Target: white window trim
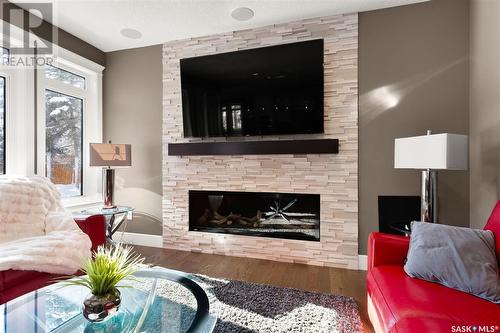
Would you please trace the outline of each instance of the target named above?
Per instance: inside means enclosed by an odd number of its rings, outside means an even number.
[[[84,102],[83,165],[83,196],[63,199],[64,205],[73,208],[93,205],[102,202],[102,170],[98,168],[90,168],[88,164],[89,158],[89,142],[102,142],[102,78],[104,67],[59,46],[53,44],[53,55],[56,60],[55,66],[86,77],[86,86],[83,95],[82,90],[51,80],[45,78],[45,74],[42,68],[38,69],[37,78],[37,154],[37,174],[45,175],[45,89],[48,88],[77,97],[84,98]],[[35,144],[34,113],[34,69],[30,67],[13,67],[0,64],[0,75],[6,77],[6,173],[12,175],[29,176],[35,174],[34,165]],[[10,45],[21,45],[23,31],[17,27],[11,25]],[[0,35],[0,45],[8,37]],[[81,91],[73,91],[72,88]]]
[[[37,173],[45,176],[45,90],[47,89],[83,99],[83,142],[82,151],[83,165],[82,169],[83,179],[83,196],[63,198],[64,205],[67,207],[84,206],[102,201],[102,170],[98,168],[90,168],[89,163],[89,142],[102,142],[102,72],[105,68],[69,51],[54,45],[53,47],[56,60],[53,64],[54,66],[81,76],[85,78],[85,88],[81,89],[52,79],[45,78],[45,68],[39,68],[37,76],[37,108],[38,112],[37,121],[38,148]]]
[[[0,66],[0,75],[6,77],[6,135],[5,139],[6,159],[6,174],[21,175],[29,175],[33,174],[34,156],[34,120],[32,111],[34,107],[34,99],[27,96],[33,96],[33,74],[32,70],[11,68],[7,66]]]
[[[29,67],[13,67],[4,65],[0,62],[0,75],[6,77],[6,134],[5,138],[6,160],[6,174],[25,176],[24,175],[33,175],[34,155],[34,118],[33,114],[34,106],[33,88],[34,84],[33,73],[33,69]],[[0,44],[4,46],[4,41],[8,38],[11,46],[22,46],[23,31],[18,27],[10,25],[10,36],[5,36],[0,33]]]

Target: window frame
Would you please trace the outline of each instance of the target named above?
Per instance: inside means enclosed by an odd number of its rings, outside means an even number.
[[[62,72],[64,72],[75,76],[80,78],[84,80],[83,83],[84,86],[82,87],[78,87],[70,83],[64,83],[65,85],[69,85],[76,88],[77,89],[81,90],[85,90],[86,88],[86,81],[87,83],[86,77],[79,75],[81,74],[74,73],[74,71],[67,70],[63,68],[53,65],[48,65],[47,64],[46,69],[50,67],[60,70]],[[48,78],[45,76],[46,79],[51,80],[56,80]]]
[[[34,163],[34,106],[34,86],[33,69],[29,67],[13,67],[6,63],[0,60],[0,74],[6,78],[6,116],[6,131],[5,144],[6,174],[21,175],[33,175],[34,171],[33,167]],[[10,35],[5,35],[0,33],[0,43],[3,47],[5,40],[9,40],[11,46],[19,47],[23,46],[23,39],[25,32],[17,26],[10,24]]]
[[[7,86],[6,88],[7,82],[7,77],[1,74],[0,75],[0,80],[2,79],[4,80],[3,91],[4,98],[3,105],[3,117],[3,130],[2,130],[4,138],[3,139],[3,156],[1,156],[3,160],[3,167],[0,171],[0,175],[6,173],[6,143],[7,123],[6,125],[7,117]],[[1,90],[0,88],[0,93],[2,93]]]
[[[6,136],[5,140],[6,164],[6,175],[30,176],[37,174],[45,174],[40,172],[40,158],[45,159],[45,150],[40,150],[40,141],[45,145],[45,134],[40,132],[40,119],[44,119],[45,108],[44,87],[44,82],[40,82],[45,76],[40,68],[36,74],[36,81],[33,67],[11,66],[0,61],[0,75],[6,77]],[[79,209],[97,204],[102,202],[102,171],[98,168],[89,168],[88,161],[89,142],[102,142],[102,78],[104,67],[84,57],[53,44],[53,65],[78,74],[82,72],[87,79],[85,88],[88,95],[84,110],[92,110],[92,116],[87,115],[83,125],[88,129],[83,141],[83,156],[84,196],[62,200],[65,206],[74,209]],[[4,41],[8,39],[12,46],[20,47],[26,32],[18,27],[10,24],[10,35],[0,34],[0,45],[4,45]],[[32,33],[30,39],[47,42]],[[35,109],[37,114],[35,119]]]
[[[33,175],[34,151],[34,136],[33,123],[34,119],[33,114],[34,105],[33,98],[28,98],[33,95],[33,78],[32,71],[28,69],[24,69],[20,70],[0,63],[0,75],[6,78],[5,87],[5,128],[5,173],[17,175]]]
[[[82,115],[82,196],[63,198],[63,202],[66,207],[71,207],[89,205],[102,201],[102,173],[100,168],[90,168],[89,163],[89,142],[102,142],[102,75],[103,67],[94,63],[71,52],[54,45],[54,52],[57,56],[56,61],[50,65],[85,78],[85,87],[81,88],[53,79],[45,78],[45,67],[37,68],[37,81],[37,174],[45,176],[46,148],[46,139],[45,124],[46,108],[45,91],[49,90],[81,99],[83,108]]]
[[[81,148],[80,169],[80,195],[70,197],[72,198],[76,197],[80,197],[84,195],[84,162],[83,158],[84,140],[85,119],[84,116],[86,112],[84,102],[85,100],[79,97],[72,95],[59,91],[52,90],[51,88],[45,88],[44,90],[45,110],[45,114],[43,114],[44,120],[44,124],[46,117],[46,101],[47,103],[46,96],[47,92],[51,92],[57,94],[67,96],[67,97],[77,99],[81,101],[81,117],[80,121],[81,131],[80,136]],[[45,154],[43,163],[44,169],[46,172],[45,168],[47,161],[46,151],[44,151]],[[47,129],[44,125],[44,131]],[[47,141],[45,136],[44,140]],[[64,196],[63,199],[67,199]],[[45,172],[43,175],[46,176]],[[46,143],[45,145],[46,149]]]

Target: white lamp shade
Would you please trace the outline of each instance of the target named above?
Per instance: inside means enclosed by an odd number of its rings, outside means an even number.
[[[468,160],[468,137],[464,135],[444,133],[442,134],[437,134],[395,139],[395,144],[394,167],[400,169],[424,169],[447,170],[467,170]]]

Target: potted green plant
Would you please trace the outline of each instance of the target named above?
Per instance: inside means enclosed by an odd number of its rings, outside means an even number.
[[[118,310],[121,303],[120,292],[117,288],[120,282],[127,279],[131,279],[131,275],[137,271],[145,259],[134,253],[131,247],[117,244],[107,247],[99,246],[93,257],[88,259],[83,262],[81,269],[85,275],[81,276],[74,276],[72,279],[65,281],[65,284],[83,286],[89,289],[90,293],[83,303],[83,314],[86,319],[93,322],[100,322],[114,315]]]

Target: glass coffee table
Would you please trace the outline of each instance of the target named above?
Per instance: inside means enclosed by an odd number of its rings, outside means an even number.
[[[101,332],[111,333],[120,332],[151,332],[166,333],[175,332],[179,333],[190,332],[196,333],[207,332],[212,332],[217,319],[209,314],[209,301],[206,293],[196,281],[188,274],[177,271],[161,268],[150,268],[136,272],[134,281],[125,281],[121,284],[128,287],[120,287],[122,302],[119,310],[114,316],[101,323],[91,323],[84,318],[81,311],[83,301],[89,293],[88,289],[78,286],[65,286],[60,282],[37,290],[8,302],[0,306],[0,332],[4,333],[31,332],[71,333],[76,332],[94,333]]]
[[[88,209],[81,211],[80,214],[87,215],[104,215],[106,222],[106,237],[108,243],[113,243],[112,237],[118,230],[123,223],[127,221],[128,214],[134,211],[134,208],[127,206],[118,206],[114,208],[106,209],[101,207]]]

